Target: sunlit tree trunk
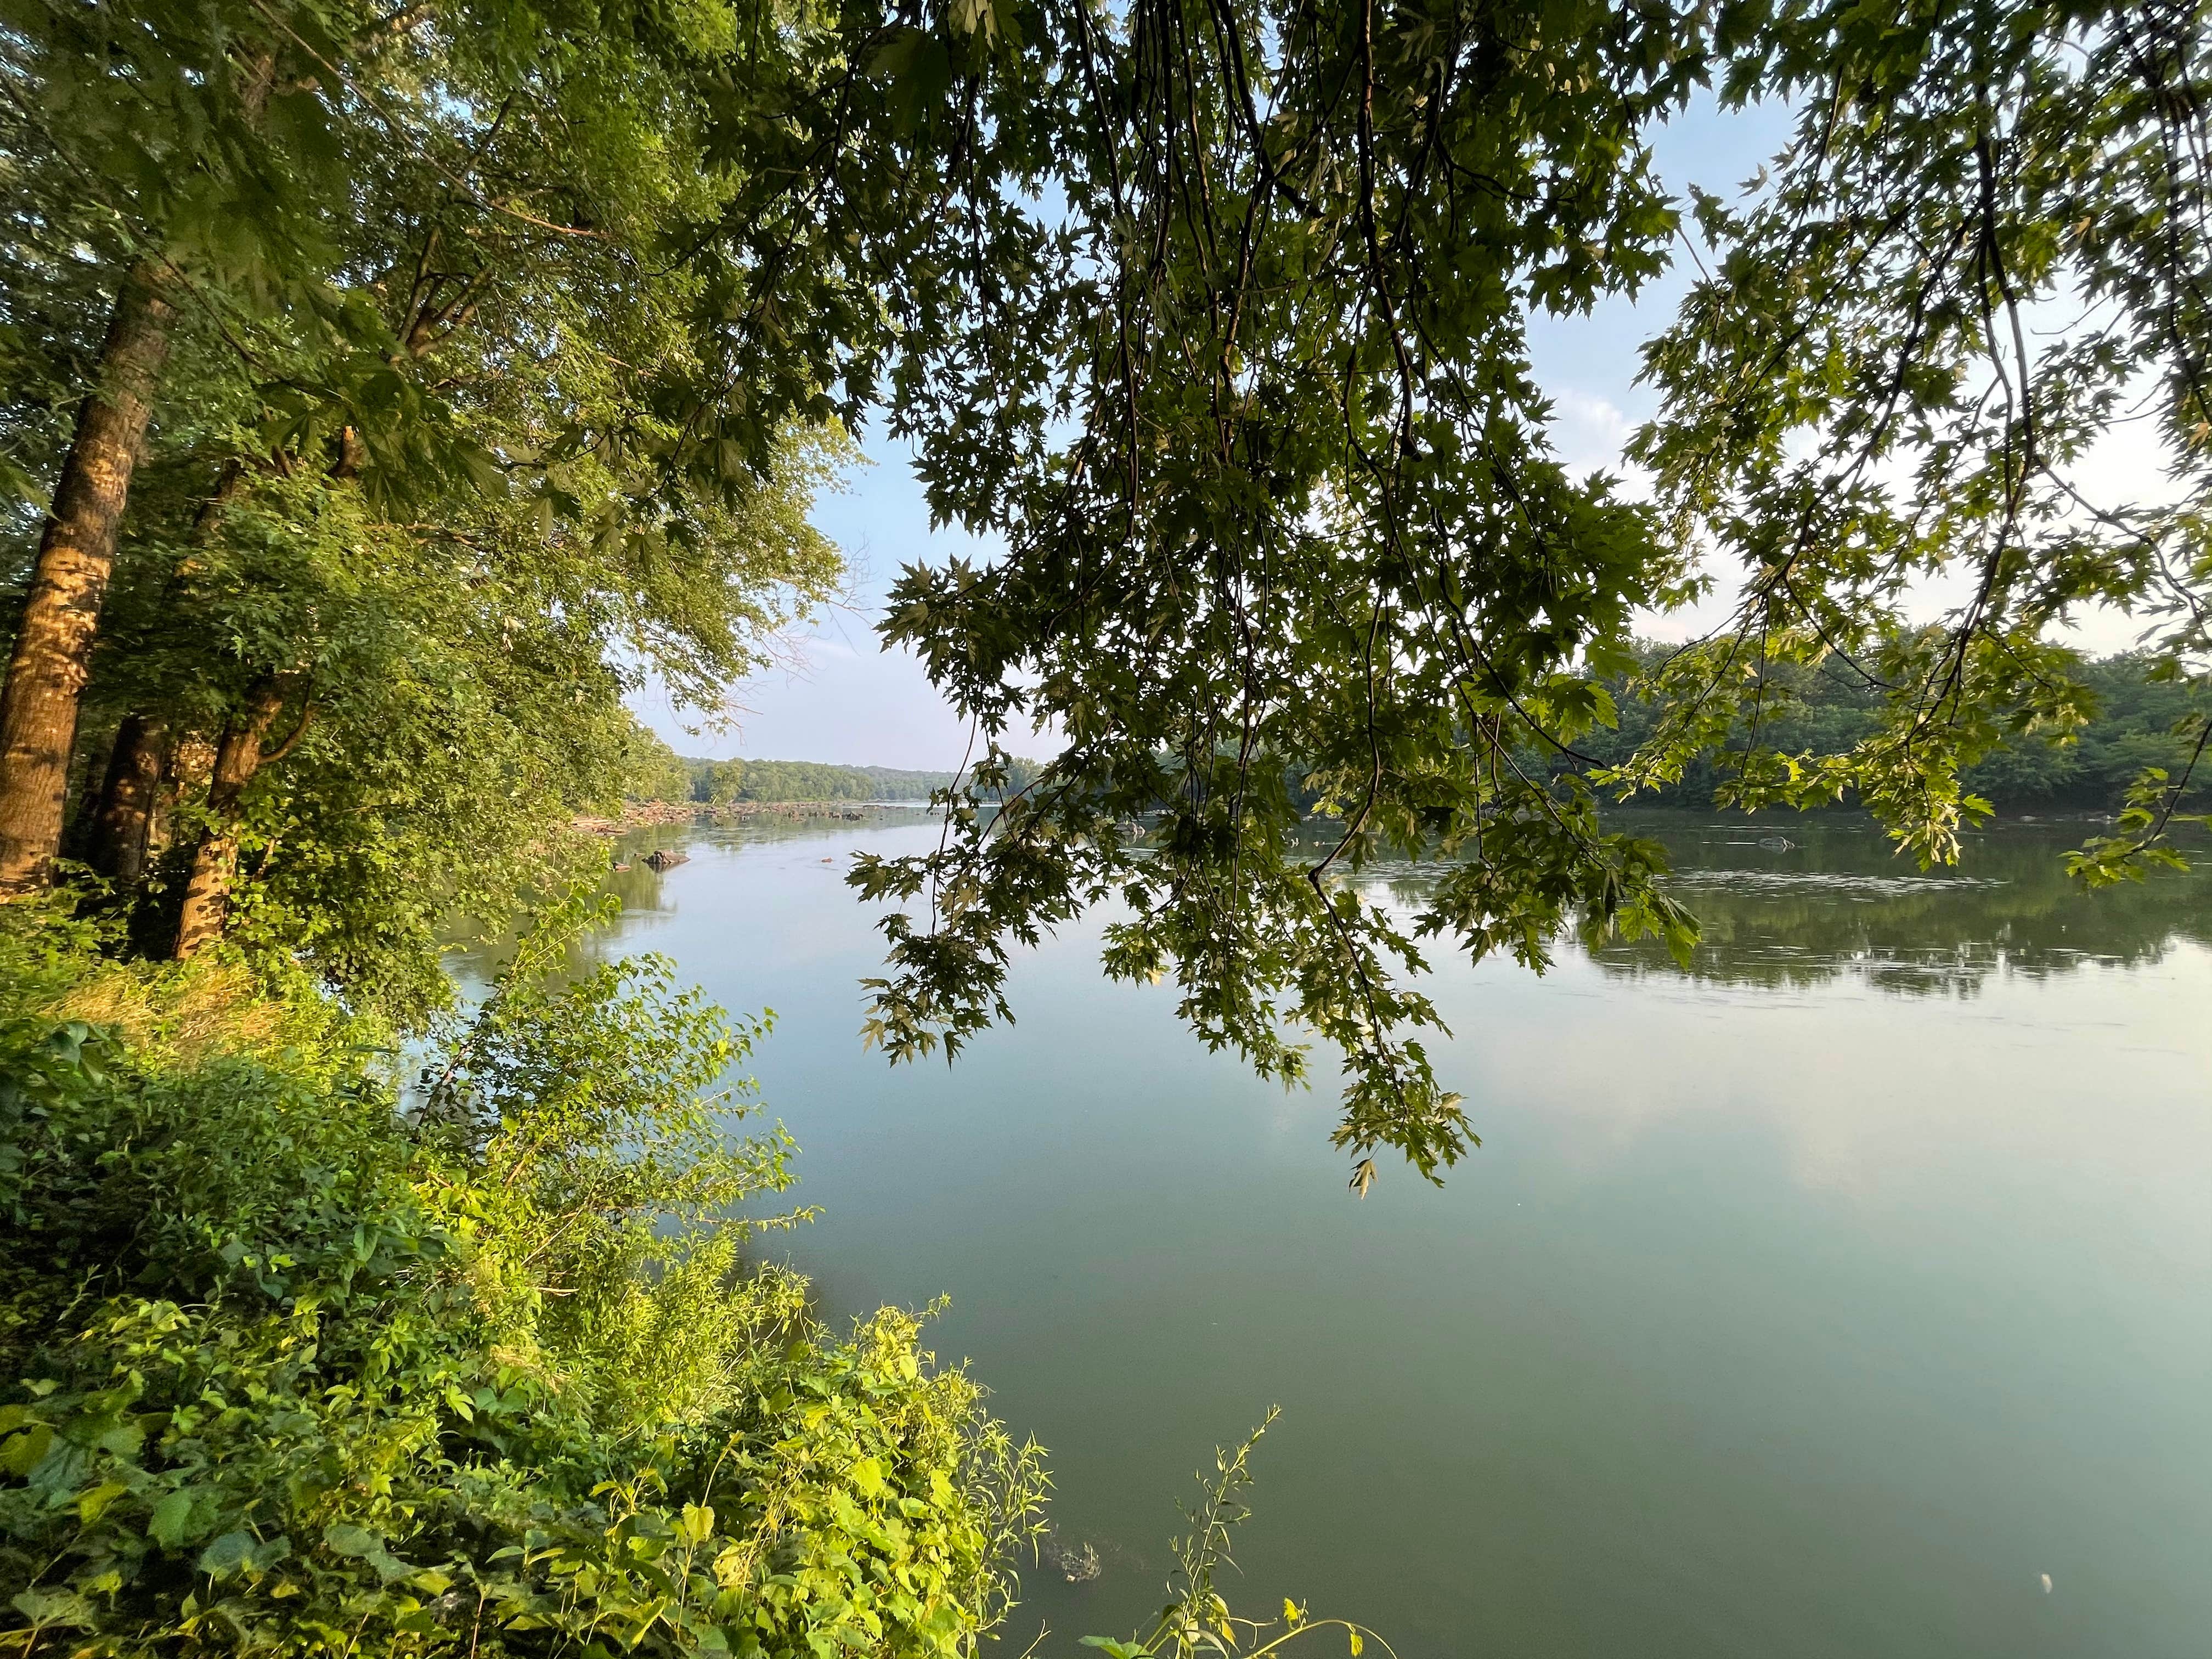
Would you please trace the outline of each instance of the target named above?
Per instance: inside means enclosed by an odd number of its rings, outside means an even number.
[[[46,521],[0,702],[0,899],[46,885],[64,831],[68,767],[79,708],[136,465],[143,451],[154,396],[169,352],[174,311],[160,264],[142,258],[120,283],[93,389],[82,404]],[[258,125],[273,87],[276,57],[260,50],[236,61],[236,91],[246,121]]]
[[[312,718],[312,705],[303,706],[296,728],[277,750],[265,751],[262,744],[287,698],[283,684],[274,678],[259,680],[249,695],[246,707],[226,730],[216,753],[205,805],[208,824],[195,848],[183,903],[174,953],[177,959],[185,960],[222,937],[238,868],[237,810],[243,793],[264,765],[285,757],[303,735]]]
[[[167,355],[173,310],[151,267],[134,266],[121,286],[100,356],[98,382],[81,406],[41,539],[0,703],[0,896],[19,894],[43,884],[61,841],[70,757],[83,689],[133,473],[143,445],[154,392]]]

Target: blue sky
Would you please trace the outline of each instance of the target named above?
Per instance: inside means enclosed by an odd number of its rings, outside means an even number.
[[[889,586],[904,563],[991,550],[960,531],[933,531],[903,449],[863,432],[872,464],[854,470],[847,489],[818,501],[814,521],[846,550],[853,568],[852,608],[832,612],[789,640],[791,662],[732,690],[732,722],[726,730],[695,732],[655,689],[633,700],[639,713],[682,753],[947,769],[960,764],[968,745],[968,727],[945,705],[909,654],[879,651],[873,627]],[[1669,317],[1689,278],[1686,260],[1633,301],[1610,300],[1586,317],[1533,319],[1529,343],[1538,378],[1555,403],[1553,442],[1571,468],[1620,470],[1620,445],[1654,407],[1650,392],[1634,384],[1640,343]],[[1726,114],[1704,101],[1661,131],[1655,147],[1662,179],[1679,192],[1688,185],[1730,194],[1785,142],[1788,114],[1777,106]],[[1657,637],[1684,637],[1709,625],[1726,606],[1726,594],[1692,611],[1655,619],[1649,631]],[[2116,621],[2079,630],[2094,649],[2118,648],[2132,631]],[[2136,475],[2144,465],[2116,456],[2107,471]]]

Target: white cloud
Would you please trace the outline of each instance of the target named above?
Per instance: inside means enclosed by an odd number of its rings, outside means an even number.
[[[1549,434],[1562,461],[1573,471],[1604,471],[1638,484],[1632,494],[1644,494],[1649,475],[1623,461],[1623,451],[1637,424],[1610,397],[1571,386],[1551,393],[1554,410]]]

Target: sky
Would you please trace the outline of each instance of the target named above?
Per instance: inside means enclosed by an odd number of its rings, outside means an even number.
[[[632,698],[637,712],[683,755],[786,759],[937,770],[957,768],[969,750],[969,729],[936,693],[910,653],[881,651],[873,627],[902,566],[955,556],[988,557],[994,547],[957,529],[934,531],[904,448],[863,431],[868,464],[854,469],[844,489],[818,500],[813,521],[845,550],[852,571],[850,601],[785,641],[787,663],[732,690],[727,724],[708,730],[651,685]],[[1583,317],[1531,319],[1528,342],[1537,380],[1554,403],[1553,441],[1561,459],[1574,471],[1601,469],[1620,475],[1632,495],[1638,485],[1620,459],[1626,440],[1656,408],[1651,392],[1634,383],[1641,342],[1668,321],[1694,271],[1686,260],[1635,299],[1610,298]],[[1776,105],[1723,112],[1707,101],[1690,108],[1658,134],[1654,148],[1661,179],[1679,194],[1689,185],[1729,195],[1786,141],[1788,112]],[[1644,632],[1656,638],[1688,638],[1713,625],[1731,606],[1726,590],[1694,608],[1651,618]],[[2112,491],[2151,483],[2157,460],[2115,445],[2091,462]],[[2098,652],[2124,648],[2134,631],[2119,617],[2093,618],[2076,630],[2078,642]]]

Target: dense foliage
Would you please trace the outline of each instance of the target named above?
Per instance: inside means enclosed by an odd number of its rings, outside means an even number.
[[[236,883],[340,984],[405,1008],[434,996],[429,920],[447,902],[503,914],[544,871],[550,828],[609,796],[631,723],[621,699],[647,668],[702,705],[758,660],[761,638],[836,586],[838,558],[805,514],[841,452],[834,428],[755,424],[708,476],[672,458],[672,390],[701,365],[694,278],[642,273],[665,238],[716,210],[695,118],[668,101],[693,52],[683,33],[573,31],[562,56],[512,55],[525,13],[434,38],[339,15],[270,19],[245,7],[238,18],[162,17],[155,29],[93,42],[50,18],[10,35],[8,143],[33,193],[7,307],[16,319],[26,397],[96,349],[99,297],[118,269],[148,267],[165,299],[166,386],[137,459],[129,513],[116,535],[74,734],[79,852],[143,910],[143,942],[187,952],[222,931]],[[68,428],[26,407],[9,424],[21,470],[69,481]],[[574,231],[519,206],[537,188],[556,190]],[[39,513],[17,511],[11,540],[23,556],[43,534]],[[362,29],[349,70],[327,63],[349,21]],[[11,685],[36,665],[33,605]],[[63,238],[69,206],[97,217],[96,234]],[[203,194],[173,199],[179,155]],[[112,199],[82,201],[88,170]],[[33,769],[11,748],[10,788]],[[42,540],[32,594],[50,585]]]
[[[1363,1188],[1386,1146],[1433,1176],[1471,1143],[1423,1048],[1425,952],[1508,953],[1536,968],[1570,926],[1692,946],[1657,847],[1600,823],[1603,796],[1674,787],[1707,762],[1744,805],[1864,804],[1914,857],[1949,858],[1999,749],[2082,726],[2094,685],[2065,629],[2093,605],[2136,618],[2150,674],[2185,692],[2174,763],[2146,765],[2077,870],[2107,883],[2178,860],[2169,832],[2207,744],[2210,309],[2203,301],[2212,21],[2203,1],[1739,3],[1096,0],[741,0],[615,10],[526,0],[379,8],[355,0],[233,0],[89,9],[0,0],[0,155],[10,185],[0,266],[0,470],[19,494],[6,544],[26,595],[0,708],[0,891],[33,892],[53,877],[72,798],[85,856],[131,910],[139,949],[190,954],[236,924],[362,998],[422,1012],[432,904],[498,905],[539,874],[587,775],[638,787],[623,689],[649,672],[702,708],[836,576],[803,508],[863,418],[911,444],[931,509],[1000,550],[904,574],[884,625],[977,728],[983,757],[942,848],[855,872],[890,914],[872,1030],[895,1058],[953,1049],[1001,1012],[1009,951],[1098,902],[1117,903],[1106,970],[1176,981],[1192,1028],[1285,1081],[1307,1075],[1306,1033],[1349,1056],[1340,1138]],[[1559,464],[1527,325],[1637,293],[1680,257],[1699,273],[1643,358],[1661,413],[1633,446],[1650,498]],[[1677,196],[1652,169],[1652,131],[1699,101],[1787,107],[1787,147],[1738,197]],[[1365,858],[1442,846],[1453,861],[1412,913],[1366,904],[1338,876]],[[1640,672],[1633,630],[1733,574],[1732,622]],[[1769,719],[1811,672],[1856,686],[1861,714],[1778,747]],[[2121,432],[2157,462],[2130,501],[2096,476]],[[1607,740],[1625,677],[1652,714],[1632,752]],[[1040,731],[1065,747],[1025,789],[1009,750]],[[1340,830],[1314,850],[1299,779]]]
[[[2082,662],[2075,672],[2083,696],[2080,725],[2022,737],[1960,769],[1960,786],[2002,811],[2068,810],[2108,813],[2124,806],[2130,788],[2148,769],[2158,768],[2175,781],[2175,798],[2197,804],[2212,797],[2212,775],[2192,770],[2193,732],[2201,721],[2204,693],[2179,680],[2154,678],[2156,659],[2138,653]],[[1738,757],[1758,751],[1784,757],[1846,752],[1875,738],[1887,712],[1880,691],[1833,663],[1822,666],[1776,663],[1765,674],[1760,697],[1735,710],[1735,724],[1723,744],[1683,763],[1677,775],[1640,797],[1650,803],[1699,807],[1755,804],[1761,797],[1745,785]],[[1577,744],[1585,758],[1531,750],[1524,763],[1548,771],[1625,766],[1652,741],[1668,715],[1666,702],[1643,689],[1655,678],[1674,672],[1677,647],[1645,644],[1636,647],[1637,669],[1601,681],[1612,697],[1613,722],[1586,733]]]
[[[1030,1526],[1037,1469],[981,1412],[977,1388],[919,1349],[917,1320],[888,1310],[842,1339],[821,1328],[795,1277],[744,1264],[735,1206],[788,1184],[781,1133],[728,1139],[732,1100],[701,1093],[757,1036],[668,988],[663,963],[611,964],[557,988],[544,978],[555,938],[537,934],[477,1017],[453,1031],[404,1110],[349,1023],[302,988],[281,1015],[205,962],[123,982],[15,915],[0,945],[0,1206],[15,1243],[0,1263],[0,1577],[11,1597],[0,1644],[36,1652],[656,1653],[771,1655],[964,1653],[1005,1604],[999,1563]],[[51,1014],[105,988],[136,1037]]]
[[[730,759],[689,761],[689,798],[704,803],[843,801],[895,799],[926,800],[937,791],[952,787],[954,775],[872,767],[851,767],[807,762]]]
[[[1654,473],[1662,531],[1672,545],[1708,545],[1746,573],[1735,626],[1673,659],[1656,683],[1668,713],[1627,775],[1663,781],[1765,697],[1770,665],[1819,665],[1868,691],[1881,717],[1851,744],[1802,758],[1751,746],[1733,759],[1745,800],[1802,804],[1853,792],[1923,858],[1945,857],[1978,810],[1958,776],[2014,734],[2066,731],[2082,721],[2087,688],[2062,629],[2088,605],[2118,607],[2145,630],[2144,669],[2203,688],[2208,667],[2212,437],[2206,369],[2212,314],[2204,297],[2212,114],[2197,92],[2212,64],[2212,16],[2196,4],[1915,4],[1894,20],[1838,5],[1784,8],[1761,17],[1719,69],[1725,99],[1784,100],[1799,113],[1794,138],[1769,175],[1735,201],[1698,196],[1693,218],[1713,256],[1674,322],[1644,351],[1664,411],[1633,447]],[[2093,879],[2136,872],[2159,841],[2211,728],[2196,708],[2178,770],[2139,775],[2143,821],[2085,851]],[[1932,587],[1947,603],[1932,627],[1913,601]],[[2124,448],[2148,465],[2110,477]]]
[[[622,768],[622,792],[624,800],[635,802],[685,801],[693,798],[695,770],[699,763],[679,757],[658,734],[641,723],[636,726]]]
[[[2191,688],[2175,764],[2137,773],[2117,826],[2076,856],[2084,878],[2106,883],[2179,860],[2167,831],[2210,732],[2200,697],[2212,664],[2212,425],[2205,418],[2204,202],[2212,198],[2212,17],[2199,0],[2106,6],[2021,1],[1527,8],[1449,0],[1332,8],[1146,0],[1081,36],[1081,94],[1091,132],[1064,186],[1101,302],[1062,341],[1065,436],[985,501],[938,477],[933,503],[1004,535],[1003,557],[908,571],[884,628],[995,740],[1049,726],[1067,746],[1018,803],[967,816],[942,850],[857,870],[862,893],[896,905],[872,1031],[896,1058],[949,1051],[1003,1012],[1008,952],[1096,903],[1115,903],[1106,971],[1175,981],[1192,1029],[1285,1081],[1307,1074],[1302,1030],[1348,1056],[1340,1141],[1363,1191],[1385,1146],[1433,1176],[1473,1139],[1419,1039],[1437,1014],[1418,985],[1429,951],[1509,954],[1539,969],[1569,926],[1692,949],[1695,920],[1668,896],[1662,850],[1599,822],[1601,799],[1670,786],[1712,755],[1744,804],[1863,803],[1916,858],[1944,860],[1985,806],[1961,776],[2009,742],[2079,727],[2091,700],[2065,626],[2091,605],[2127,611],[2151,631],[2146,668]],[[1650,502],[1560,466],[1527,344],[1527,320],[1633,293],[1677,256],[1701,262],[1685,307],[1644,356],[1662,412],[1633,447],[1655,479]],[[1652,129],[1705,97],[1784,104],[1797,116],[1788,147],[1735,199],[1674,198],[1651,170]],[[1638,685],[1657,712],[1636,750],[1607,767],[1584,741],[1612,724],[1639,615],[1735,582],[1735,617]],[[1860,686],[1875,718],[1796,753],[1759,740],[1760,708],[1804,669]],[[1441,848],[1452,862],[1419,904],[1377,908],[1335,877],[1346,865]],[[2164,465],[2138,500],[2109,500],[2095,459],[2123,431]],[[1287,781],[1311,779],[1340,833],[1316,849]]]
[[[0,717],[0,890],[31,891],[77,854],[135,911],[138,948],[189,955],[249,916],[350,993],[416,1014],[435,1000],[425,918],[441,904],[501,912],[558,863],[560,824],[617,795],[634,732],[621,700],[648,674],[710,718],[775,631],[836,587],[840,563],[805,512],[845,453],[836,412],[864,409],[876,377],[942,344],[879,301],[893,249],[915,262],[902,288],[917,305],[959,290],[977,228],[913,209],[969,190],[908,106],[852,110],[851,67],[835,19],[723,5],[623,15],[509,3],[406,9],[311,3],[70,14],[25,4],[0,17],[0,149],[11,188],[0,313],[10,374],[0,425],[12,497],[1,545],[26,591]],[[879,130],[873,166],[808,137],[809,115],[839,110]]]

